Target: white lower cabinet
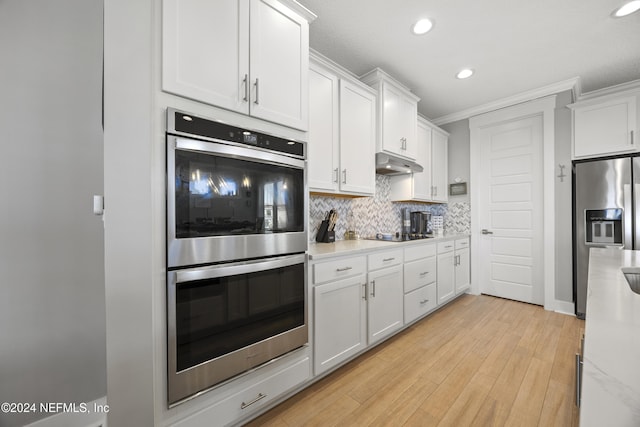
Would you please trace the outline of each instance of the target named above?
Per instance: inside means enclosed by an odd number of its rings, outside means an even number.
[[[402,265],[395,266],[368,273],[368,293],[367,297],[368,307],[368,339],[370,345],[388,336],[400,328],[404,325],[403,306],[403,274]]]
[[[405,323],[411,322],[425,315],[437,307],[437,295],[436,284],[432,282],[432,284],[424,286],[408,293],[404,297],[404,307],[405,313],[404,315]]]
[[[437,307],[437,291],[436,287],[437,269],[436,244],[426,244],[413,246],[405,249],[404,254],[404,318],[405,324],[413,321],[425,315]]]
[[[455,291],[456,295],[463,293],[470,288],[470,259],[469,238],[459,239],[455,241],[455,257],[454,261],[455,273]]]
[[[218,402],[195,414],[172,425],[176,427],[195,427],[205,425],[228,425],[248,417],[262,407],[270,403],[281,395],[306,381],[310,378],[310,358],[306,357],[291,364],[275,368],[267,366],[260,369],[269,373],[261,376],[255,382],[249,381],[244,382],[244,386],[240,386],[238,391],[229,395]]]
[[[313,290],[314,304],[314,371],[316,375],[329,369],[348,359],[365,348],[367,344],[366,327],[367,304],[365,299],[366,293],[366,276],[362,274],[354,277],[315,286]]]
[[[455,258],[454,251],[455,245],[454,241],[443,242],[437,244],[437,294],[438,306],[446,302],[455,296]]]
[[[467,291],[470,287],[470,268],[469,245],[469,238],[464,238],[453,241],[438,243],[437,282],[438,304],[443,304],[455,296]]]

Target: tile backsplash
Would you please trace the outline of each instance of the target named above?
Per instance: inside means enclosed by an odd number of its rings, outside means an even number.
[[[406,208],[413,210],[428,211],[435,215],[444,215],[444,227],[447,232],[470,233],[470,203],[463,202],[444,204],[434,204],[395,202],[390,202],[390,178],[382,175],[376,175],[376,191],[374,197],[350,198],[311,195],[309,202],[310,207],[309,218],[309,240],[314,241],[319,226],[326,214],[331,209],[337,210],[339,217],[335,230],[337,240],[343,240],[346,229],[354,229],[360,237],[372,236],[379,232],[395,232],[401,230],[401,209]]]

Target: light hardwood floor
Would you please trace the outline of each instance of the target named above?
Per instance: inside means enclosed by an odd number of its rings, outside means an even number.
[[[250,423],[247,426],[362,426],[375,425],[398,426],[578,426],[578,412],[574,405],[574,355],[579,349],[579,341],[585,322],[570,316],[544,311],[541,307],[488,296],[463,296],[382,344],[347,364]]]

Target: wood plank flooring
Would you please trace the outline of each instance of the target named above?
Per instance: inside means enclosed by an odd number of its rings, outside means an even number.
[[[329,375],[248,424],[252,427],[261,426],[287,427],[310,426],[578,426],[578,412],[574,405],[574,355],[579,349],[579,341],[585,322],[574,317],[546,311],[538,306],[487,296],[464,295],[455,301]]]

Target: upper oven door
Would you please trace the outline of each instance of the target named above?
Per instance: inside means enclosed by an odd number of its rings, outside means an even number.
[[[304,160],[261,150],[167,135],[167,251],[169,268],[303,252],[308,248],[306,231],[308,203]]]

